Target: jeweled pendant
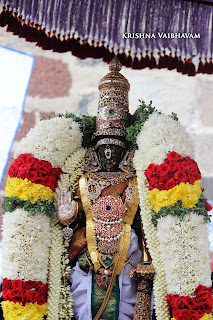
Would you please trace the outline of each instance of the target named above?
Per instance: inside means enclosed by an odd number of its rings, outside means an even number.
[[[69,226],[65,227],[62,231],[63,235],[66,241],[67,239],[67,241],[71,240],[71,239],[73,235],[73,229],[68,227]]]
[[[109,159],[107,160],[111,159],[112,150],[108,147],[107,146],[104,152],[106,159]]]

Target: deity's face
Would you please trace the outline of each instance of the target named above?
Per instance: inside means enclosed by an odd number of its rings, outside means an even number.
[[[97,153],[99,157],[101,168],[102,171],[105,172],[114,172],[119,171],[119,164],[121,161],[124,155],[124,148],[120,146],[109,144],[111,145],[102,145],[98,148]]]

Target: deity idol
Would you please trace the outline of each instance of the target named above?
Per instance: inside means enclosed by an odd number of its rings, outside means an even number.
[[[76,207],[81,218],[86,223],[79,223],[70,245],[70,258],[72,262],[78,256],[78,262],[71,272],[70,276],[72,296],[74,300],[74,312],[76,319],[133,319],[138,284],[129,277],[129,271],[141,262],[142,241],[139,246],[138,235],[141,241],[140,217],[137,213],[139,201],[135,171],[133,164],[133,150],[129,148],[129,143],[125,140],[126,128],[129,124],[129,115],[128,92],[130,87],[126,78],[119,73],[121,66],[116,57],[109,65],[110,72],[100,80],[99,87],[100,93],[96,129],[92,138],[91,146],[88,150],[85,157],[85,174],[79,179],[79,188],[74,192],[78,199]],[[63,192],[59,197],[59,219],[64,220],[64,207],[63,202],[66,196]],[[79,220],[77,214],[73,216]]]
[[[93,124],[94,117],[86,116],[80,118],[70,114],[40,121],[16,147],[14,163],[9,168],[3,204],[3,299],[2,306],[5,320],[99,320],[129,320],[150,320],[151,300],[152,291],[157,320],[213,320],[211,309],[213,302],[211,295],[211,273],[209,264],[208,249],[209,244],[206,223],[211,221],[207,211],[211,209],[203,194],[200,171],[194,159],[193,145],[189,136],[179,122],[175,114],[169,116],[157,111],[151,104],[147,106],[141,100],[141,106],[135,111],[134,115],[130,115],[128,101],[129,84],[126,78],[119,73],[122,64],[115,57],[109,65],[110,72],[102,78],[99,84],[100,95],[95,127]]]

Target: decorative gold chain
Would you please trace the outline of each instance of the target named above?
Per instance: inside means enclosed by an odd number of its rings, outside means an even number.
[[[103,182],[105,182],[107,181],[112,183],[117,182],[124,179],[125,180],[132,177],[135,174],[133,173],[120,172],[122,173],[118,175],[116,171],[116,173],[116,176],[112,177],[109,177],[111,173],[111,175],[115,174],[115,173],[111,172],[106,172],[107,176],[105,177],[103,177],[103,172],[102,172],[99,174],[94,172],[91,172],[87,173],[87,176],[91,176]],[[102,177],[101,175],[102,173]]]

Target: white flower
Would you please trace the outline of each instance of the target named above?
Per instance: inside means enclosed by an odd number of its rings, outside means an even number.
[[[149,191],[147,180],[144,174],[145,167],[141,159],[141,155],[140,150],[136,150],[134,158],[134,165],[136,169],[140,202],[141,216],[145,237],[147,240],[147,245],[152,258],[152,262],[155,269],[154,288],[155,302],[156,315],[158,320],[170,320],[170,316],[167,303],[167,287],[165,275],[164,266],[160,254],[160,246],[159,242],[157,238],[157,228],[153,225],[152,220],[152,208],[149,202],[146,198],[146,196]]]
[[[170,117],[164,114],[153,113],[145,123],[137,137],[137,141],[138,147],[140,151],[141,157],[144,163],[145,168],[147,168],[149,164],[153,163],[156,164],[162,164],[166,157],[168,153],[174,151],[178,153],[182,156],[187,156],[194,157],[194,152],[193,145],[191,139],[181,124]]]
[[[6,212],[3,216],[3,241],[2,239],[3,247],[3,277],[12,280],[18,279],[23,280],[33,280],[47,283],[48,263],[50,240],[50,219],[47,215],[39,213],[34,216],[30,215],[23,209],[17,209],[12,212]]]
[[[82,134],[79,128],[79,124],[73,121],[72,119],[63,117],[56,117],[54,118],[40,121],[35,127],[31,129],[25,138],[23,138],[16,148],[14,155],[15,159],[21,154],[25,153],[29,153],[40,160],[45,160],[50,162],[53,167],[62,167],[67,157],[81,147],[82,139]]]
[[[169,216],[159,219],[157,229],[158,229],[157,234],[160,245],[161,257],[165,266],[167,286],[169,294],[178,294],[182,296],[191,295],[192,297],[194,291],[200,284],[207,287],[211,287],[211,273],[208,254],[209,243],[208,236],[207,227],[202,216],[193,213],[193,212],[185,216],[183,221],[180,221],[180,218],[175,216]]]

